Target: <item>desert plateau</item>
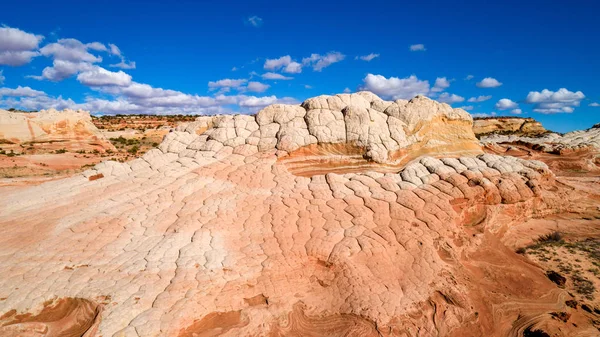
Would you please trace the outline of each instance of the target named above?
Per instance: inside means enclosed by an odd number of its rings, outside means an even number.
[[[595,16],[598,5],[519,2],[416,3],[250,2],[107,2],[101,3],[34,2],[3,4],[0,29],[0,337],[600,337],[600,93],[596,78],[600,51],[590,38],[600,33]]]

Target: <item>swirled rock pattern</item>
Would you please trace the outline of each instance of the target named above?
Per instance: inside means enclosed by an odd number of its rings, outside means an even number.
[[[19,330],[30,335],[63,336],[56,331],[82,331],[84,336],[458,336],[503,336],[545,322],[545,312],[562,308],[567,294],[558,290],[537,268],[503,245],[499,238],[516,219],[545,215],[567,206],[559,194],[554,175],[543,162],[482,153],[471,132],[469,115],[420,97],[408,102],[385,102],[370,93],[311,98],[299,106],[270,106],[253,116],[217,116],[168,134],[159,147],[128,163],[104,162],[80,175],[24,189],[12,189],[0,195],[0,329],[10,329],[17,315],[28,315],[30,324]],[[38,319],[50,299],[76,298],[98,306],[90,330],[78,329],[86,319],[59,319],[60,330],[42,330],[46,320]],[[311,146],[322,166],[312,172],[287,160],[298,159]],[[581,323],[560,325],[561,336],[591,333],[593,325]],[[363,156],[364,163],[348,165],[350,155]]]

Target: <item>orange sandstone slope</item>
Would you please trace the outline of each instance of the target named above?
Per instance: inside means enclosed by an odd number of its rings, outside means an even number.
[[[348,95],[322,96],[307,100],[301,106],[273,105],[252,116],[203,117],[167,135],[159,147],[128,163],[104,162],[78,176],[0,194],[0,336],[521,336],[541,330],[553,336],[598,336],[594,311],[566,305],[574,297],[550,281],[539,266],[513,252],[523,236],[514,233],[525,222],[573,212],[591,218],[585,228],[600,228],[596,187],[581,190],[559,181],[543,162],[483,153],[472,131],[472,120],[466,112],[419,96],[410,101],[385,102],[369,92]]]

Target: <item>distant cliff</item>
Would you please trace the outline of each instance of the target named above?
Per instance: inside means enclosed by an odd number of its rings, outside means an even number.
[[[494,134],[509,135],[536,136],[542,135],[548,132],[539,122],[532,118],[512,117],[485,117],[481,118],[474,118],[473,131],[477,137]]]

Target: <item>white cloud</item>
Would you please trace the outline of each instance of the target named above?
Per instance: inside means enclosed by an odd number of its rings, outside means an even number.
[[[361,90],[367,90],[372,92],[385,99],[410,99],[418,95],[426,95],[429,91],[429,82],[420,80],[414,75],[402,79],[395,77],[386,78],[381,75],[368,74],[363,80],[364,84],[361,88]]]
[[[110,49],[110,53],[113,55],[117,56],[121,56],[121,52],[119,48],[114,44],[108,44]]]
[[[283,71],[286,73],[301,73],[302,71],[302,64],[292,61],[294,62],[291,62],[285,67]]]
[[[289,65],[292,61],[290,54],[276,59],[266,59],[263,68],[267,70],[277,70],[285,66]]]
[[[511,110],[511,113],[516,114],[522,114],[522,110],[519,108]]]
[[[266,96],[262,97],[248,96],[240,96],[238,104],[240,107],[251,108],[261,108],[269,105],[278,103],[285,104],[294,104],[298,101],[290,97],[278,98],[275,96]]]
[[[518,104],[510,99],[504,98],[502,99],[501,99],[495,104],[495,108],[499,110],[501,110],[516,109],[518,106]]]
[[[61,81],[79,72],[84,71],[90,70],[94,67],[92,64],[84,62],[75,62],[59,60],[55,60],[52,67],[47,67],[42,71],[42,75],[38,76],[27,76],[39,80]]]
[[[264,79],[271,80],[290,80],[294,78],[292,77],[287,77],[283,75],[276,73],[270,72],[268,72],[260,76]]]
[[[590,103],[589,106],[594,107],[600,107],[600,104],[596,102],[592,102],[594,103]]]
[[[234,66],[231,70],[232,71],[237,71],[238,69],[238,68]]]
[[[493,88],[498,87],[502,85],[503,84],[494,78],[489,77],[485,78],[476,84],[477,87],[484,88]]]
[[[355,59],[356,60],[360,59],[361,60],[369,62],[374,59],[380,56],[380,54],[378,54],[372,53],[367,55],[361,56],[356,56]]]
[[[431,90],[431,92],[439,92],[443,91],[450,86],[450,81],[448,81],[446,77],[438,78],[440,77],[437,77],[434,86]]]
[[[331,65],[331,64],[339,62],[345,59],[345,55],[341,53],[337,52],[329,52],[325,55],[315,54],[311,54],[311,56],[303,59],[302,64],[306,66],[312,65],[314,71],[318,71],[319,73],[323,69]]]
[[[100,86],[127,86],[131,84],[131,76],[122,71],[114,72],[109,71],[101,67],[95,67],[92,69],[81,73],[77,76],[77,80],[81,83],[85,85],[93,87]]]
[[[581,101],[586,97],[581,91],[572,92],[565,88],[561,88],[556,92],[545,89],[540,92],[531,91],[526,98],[526,103],[535,104],[533,111],[546,114],[557,113],[570,113],[574,111],[574,108],[580,106]]]
[[[437,99],[437,101],[444,103],[451,104],[455,103],[462,102],[466,99],[465,98],[457,95],[455,94],[450,94],[446,92],[443,92]]]
[[[88,50],[92,44],[84,44],[78,40],[74,39],[61,39],[54,43],[49,44],[40,49],[41,54],[48,57],[53,57],[54,60],[61,60],[73,62],[85,62],[94,63],[103,61],[101,57],[91,54]]]
[[[30,51],[8,51],[6,52],[0,52],[0,65],[16,66],[20,66],[31,62],[32,57],[40,56],[38,52]]]
[[[470,74],[466,76],[465,79],[466,80],[470,80],[474,78],[474,76]]]
[[[345,93],[350,93],[353,91],[349,88],[347,87],[342,91]]]
[[[39,43],[44,37],[40,35],[36,35],[28,33],[16,28],[6,27],[0,27],[0,51],[25,51],[37,49]]]
[[[314,88],[310,85],[304,85],[305,89],[311,89]]]
[[[22,31],[21,29],[6,27],[0,27],[0,65],[19,66],[29,63],[32,58],[40,54],[36,51],[40,42],[41,42],[44,37],[40,35],[36,35]]]
[[[485,117],[492,117],[497,115],[496,112],[492,112],[490,113],[471,113],[472,117],[476,117],[474,118],[480,117],[478,118]]]
[[[481,102],[486,101],[492,98],[492,96],[490,95],[486,96],[484,96],[472,97],[468,99],[468,102]]]
[[[283,68],[283,72],[290,73],[302,73],[302,64],[297,62],[293,61],[290,55],[286,55],[276,59],[266,59],[263,68],[267,70],[278,70]]]
[[[123,69],[135,69],[136,67],[136,62],[132,61],[128,62],[125,61],[125,59],[121,59],[121,62],[114,64],[108,65],[111,67],[115,67]]]
[[[410,51],[426,51],[426,49],[424,45],[422,44],[414,44],[409,47]]]
[[[47,95],[42,91],[35,90],[29,87],[25,87],[19,86],[18,87],[14,89],[8,88],[0,88],[0,97],[3,96],[28,97],[32,97],[43,96]]]
[[[465,110],[469,111],[474,109],[474,106],[470,105],[466,106],[462,106],[458,108],[460,108],[464,110]]]
[[[248,24],[255,27],[259,27],[262,26],[263,22],[263,19],[257,16],[253,16],[249,17],[244,21]]]
[[[214,90],[220,88],[238,88],[247,83],[247,79],[224,79],[216,81],[211,81],[207,84],[210,90]]]
[[[249,82],[247,86],[247,90],[251,92],[256,92],[260,93],[265,91],[271,86],[269,85],[258,82],[252,81],[250,82]]]
[[[108,51],[107,47],[103,44],[99,42],[93,42],[86,44],[86,46],[89,50],[90,49],[97,51]]]
[[[3,84],[5,80],[5,76],[3,76],[3,70],[0,70],[0,85],[2,85]]]

